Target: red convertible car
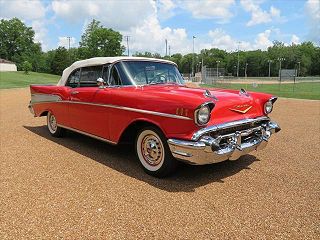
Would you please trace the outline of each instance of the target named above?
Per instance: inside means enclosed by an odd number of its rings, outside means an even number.
[[[78,61],[65,69],[61,78],[57,85],[30,85],[31,99],[29,106],[31,113],[36,117],[46,116],[48,130],[54,137],[61,137],[67,129],[113,144],[118,144],[124,142],[134,142],[137,156],[144,170],[149,174],[159,177],[165,176],[174,171],[178,160],[191,164],[199,165],[215,163],[227,160],[235,160],[246,153],[264,148],[267,144],[272,134],[279,131],[280,127],[268,117],[277,98],[269,94],[231,90],[190,88],[185,85],[175,63],[166,60],[134,57],[102,57]]]

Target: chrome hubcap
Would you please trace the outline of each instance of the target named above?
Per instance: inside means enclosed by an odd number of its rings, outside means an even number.
[[[53,131],[55,132],[57,129],[57,124],[56,119],[54,115],[50,115],[49,121],[50,127],[52,130]]]
[[[163,149],[159,139],[156,136],[152,135],[146,135],[143,139],[142,141],[141,148],[144,159],[147,163],[153,166],[154,166],[158,165],[161,161],[163,157]]]

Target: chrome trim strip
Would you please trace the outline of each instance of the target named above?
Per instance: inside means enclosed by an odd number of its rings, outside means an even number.
[[[158,112],[147,110],[140,109],[127,107],[120,106],[109,104],[88,103],[86,102],[73,101],[65,100],[61,100],[60,96],[49,94],[32,94],[32,96],[35,95],[48,95],[47,97],[43,96],[45,97],[40,98],[40,100],[36,101],[33,99],[31,99],[31,105],[35,104],[46,103],[69,103],[76,104],[89,105],[105,107],[110,108],[120,109],[122,110],[135,112],[159,116],[172,118],[184,120],[194,120],[188,117],[171,114]]]
[[[96,139],[99,140],[115,145],[118,143],[116,142],[114,142],[112,141],[98,136],[84,132],[73,128],[69,127],[59,124],[57,124],[58,126],[72,131],[88,136]]]
[[[40,101],[42,102],[37,102],[29,103],[32,105],[42,104],[55,103],[61,103],[64,101]]]
[[[35,94],[31,94],[31,104],[37,103],[48,102],[55,102],[60,101],[62,100],[60,96],[52,94],[45,94],[41,93],[37,93]]]
[[[194,133],[191,139],[191,140],[196,141],[203,135],[209,132],[213,132],[219,130],[225,129],[227,128],[234,127],[245,124],[257,122],[259,121],[270,120],[270,118],[263,116],[262,117],[254,118],[243,119],[241,120],[230,122],[214,125],[201,129]]]
[[[149,114],[159,116],[168,117],[177,119],[188,120],[192,120],[192,119],[188,117],[171,114],[164,113],[147,110],[133,108],[120,106],[108,104],[104,104],[90,103],[74,101],[60,101],[63,102],[75,104],[88,105],[89,105],[105,107],[110,108],[120,109],[122,110],[135,112]]]

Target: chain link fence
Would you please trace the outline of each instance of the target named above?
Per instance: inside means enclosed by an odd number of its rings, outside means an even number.
[[[190,81],[194,82],[203,87],[223,88],[230,89],[237,89],[244,88],[249,91],[262,92],[270,93],[276,95],[284,97],[296,98],[313,99],[320,99],[320,77],[296,77],[296,70],[288,69],[284,69],[281,72],[281,79],[278,77],[244,77],[238,78],[234,76],[225,76],[225,68],[207,68],[203,67],[202,72],[196,73],[195,77],[187,79]]]

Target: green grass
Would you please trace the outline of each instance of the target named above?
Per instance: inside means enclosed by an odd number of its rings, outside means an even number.
[[[313,99],[320,100],[320,82],[316,82],[308,83],[301,82],[294,84],[289,83],[277,84],[259,84],[255,88],[251,83],[243,84],[236,83],[234,84],[226,83],[210,85],[200,85],[203,87],[226,88],[231,89],[237,89],[244,88],[249,91],[270,93],[277,96],[282,97],[292,98],[309,99]],[[0,72],[0,89],[18,88],[22,88],[27,87],[31,84],[55,84],[60,80],[60,76],[56,75],[41,73],[31,72],[28,74],[24,74],[24,72]]]
[[[29,74],[25,74],[24,72],[0,72],[0,89],[18,88],[22,88],[27,87],[31,84],[55,84],[59,81],[60,77],[61,76],[49,74],[33,72],[29,72]]]
[[[320,82],[314,82],[310,83],[300,83],[292,84],[294,83],[271,84],[259,84],[255,88],[251,83],[245,84],[239,84],[237,83],[233,84],[227,83],[210,85],[202,84],[201,87],[225,88],[228,89],[237,89],[244,88],[248,91],[269,93],[275,95],[279,97],[293,98],[306,99],[320,100]]]

